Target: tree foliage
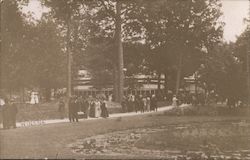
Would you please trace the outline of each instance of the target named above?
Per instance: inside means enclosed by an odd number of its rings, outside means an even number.
[[[50,19],[43,19],[36,24],[37,25],[30,26],[29,33],[26,38],[29,40],[30,47],[27,49],[26,53],[28,53],[32,56],[33,64],[32,62],[34,79],[34,84],[42,88],[57,88],[65,86],[66,74],[66,54],[62,51],[63,45],[63,40],[60,35],[60,32],[58,32],[57,24],[56,24]]]
[[[142,23],[145,31],[146,43],[150,46],[152,55],[149,58],[150,68],[157,71],[159,73],[165,73],[171,77],[171,79],[175,79],[175,77],[177,70],[182,70],[182,77],[193,74],[202,62],[202,58],[204,55],[203,48],[212,48],[217,42],[221,41],[223,25],[218,19],[221,15],[220,8],[221,5],[218,0],[206,1],[194,1],[190,0],[186,1],[171,1],[159,0],[157,1],[145,3],[143,12]],[[183,55],[183,63],[179,62]]]
[[[77,62],[77,67],[81,64],[91,70],[94,77],[101,80],[105,72],[109,76],[116,75],[116,69],[119,65],[117,59],[117,51],[115,50],[116,24],[119,16],[122,21],[122,42],[128,46],[124,46],[124,55],[128,55],[133,58],[125,58],[125,66],[128,70],[127,73],[131,74],[140,72],[141,67],[131,67],[134,66],[142,66],[145,70],[145,65],[153,72],[157,71],[159,74],[163,73],[168,75],[169,80],[174,81],[177,71],[182,71],[181,77],[193,74],[196,69],[204,62],[204,54],[203,47],[208,50],[221,40],[223,24],[218,20],[221,15],[220,9],[221,5],[219,0],[201,1],[192,0],[184,1],[174,1],[158,0],[153,2],[140,0],[134,1],[121,1],[121,15],[116,15],[116,5],[117,1],[113,0],[74,1],[56,0],[57,1],[46,0],[45,4],[51,7],[55,17],[66,22],[69,13],[71,13],[73,19],[77,19],[77,23],[73,23],[77,31],[76,37],[85,37],[80,40],[72,38],[72,44],[78,43],[77,47],[72,47],[79,51],[74,51],[75,62]],[[139,46],[138,44],[143,44],[139,51],[135,48]],[[149,55],[140,56],[141,51]],[[96,63],[98,59],[103,62]],[[85,36],[79,35],[85,32]],[[96,58],[85,58],[92,56]],[[132,47],[136,52],[131,51]],[[180,62],[180,57],[184,60]]]
[[[20,8],[21,4],[16,1],[3,1],[1,8],[2,8],[1,33],[2,42],[1,73],[1,82],[2,88],[8,89],[31,88],[48,88],[46,89],[61,87],[65,85],[65,57],[63,53],[60,33],[56,23],[49,15],[47,17],[43,17],[41,21],[33,22],[27,20],[27,16],[21,13]]]
[[[204,68],[200,68],[199,72],[200,76],[199,81],[201,82],[201,86],[204,82],[208,85],[206,85],[206,89],[209,91],[213,90],[217,92],[216,93],[225,98],[232,98],[232,97],[240,99],[245,96],[245,83],[238,83],[240,82],[244,82],[244,78],[242,70],[242,63],[234,56],[235,44],[233,43],[225,44],[227,43],[222,43],[214,48],[211,52],[213,53],[207,57],[206,67]]]
[[[246,58],[248,50],[249,52],[249,47],[248,49],[250,42],[250,27],[248,27],[237,39],[236,43],[235,44],[235,50],[234,55],[238,58],[241,63],[242,61],[243,68],[245,72],[246,70]]]
[[[18,3],[15,1],[3,1],[1,4],[1,41],[2,39],[1,48],[1,82],[2,88],[17,88],[29,85],[30,81],[29,76],[29,72],[32,70],[29,66],[31,59],[25,53],[24,48],[20,42],[26,43],[25,36],[25,23],[21,13],[19,9]]]

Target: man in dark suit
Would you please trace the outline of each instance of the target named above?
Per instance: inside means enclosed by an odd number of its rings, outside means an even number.
[[[154,111],[152,110],[157,111],[157,101],[155,95],[152,95],[150,103],[150,110],[151,110]]]
[[[7,97],[4,101],[5,103],[2,107],[2,111],[3,125],[4,130],[5,129],[9,129],[10,125],[9,109],[9,105],[8,102],[9,104]]]
[[[16,128],[16,116],[18,112],[17,105],[13,102],[15,101],[11,100],[9,106],[9,112],[10,116],[9,114],[10,122],[10,126],[13,126],[13,128]]]
[[[75,122],[78,122],[78,117],[79,105],[76,95],[73,99],[73,119],[77,121]]]
[[[65,108],[65,104],[63,98],[61,97],[59,101],[59,106],[58,110],[60,115],[60,118],[63,119],[64,118]]]
[[[79,110],[79,105],[77,99],[77,97],[75,96],[72,97],[71,106],[71,113],[73,122],[76,122],[74,121],[78,122],[78,113],[77,113]]]
[[[102,99],[101,106],[101,115],[104,119],[105,118],[109,117],[109,114],[106,106],[106,102],[103,100]]]
[[[73,110],[74,106],[73,108],[74,102],[73,97],[70,97],[68,104],[68,108],[69,120],[70,122],[74,122]]]

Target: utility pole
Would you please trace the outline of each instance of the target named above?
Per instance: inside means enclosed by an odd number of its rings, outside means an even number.
[[[247,47],[246,54],[246,63],[247,79],[247,103],[249,107],[250,105],[250,44],[248,43],[247,42],[247,46],[246,49]],[[250,30],[250,0],[249,1],[249,8],[248,23],[247,30]]]
[[[124,73],[123,69],[124,65],[123,60],[123,54],[122,37],[122,30],[121,10],[122,2],[118,0],[117,0],[116,9],[117,13],[116,14],[116,43],[117,51],[116,49],[118,56],[118,78],[117,76],[118,84],[117,86],[118,90],[118,94],[116,98],[116,101],[120,103],[121,103],[123,97],[124,83]]]
[[[67,46],[66,52],[67,50],[67,57],[68,55],[67,60],[67,105],[72,94],[72,74],[71,72],[72,68],[71,70],[72,63],[71,65],[72,61],[72,57],[70,47],[71,47],[70,44],[70,35],[71,27],[70,29],[71,17],[71,13],[70,9],[68,14],[67,21],[67,41],[66,48]]]
[[[184,53],[182,52],[180,52],[179,61],[177,72],[176,85],[175,91],[176,97],[179,93],[179,91],[181,80],[181,76],[182,72],[181,74],[182,70],[183,59]]]
[[[250,105],[250,65],[249,67],[250,60],[249,62],[250,56],[250,48],[248,43],[248,47],[246,48],[248,48],[246,54],[247,54],[246,57],[246,63],[247,67],[246,65],[247,73],[247,103],[249,107]]]

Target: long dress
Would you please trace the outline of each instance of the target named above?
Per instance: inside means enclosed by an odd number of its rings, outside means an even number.
[[[34,100],[35,104],[38,104],[39,103],[39,99],[37,94],[34,95]]]
[[[59,104],[59,108],[58,109],[60,116],[61,120],[62,119],[64,118],[65,108],[65,103],[62,101],[60,101]]]
[[[100,103],[98,100],[96,103],[95,101],[95,117],[100,117],[101,116],[101,112]]]
[[[172,106],[177,107],[177,100],[179,100],[175,97],[173,97],[172,104]]]
[[[150,103],[150,108],[151,110],[155,110],[156,112],[157,108],[157,104],[156,99],[155,97],[152,97]]]
[[[32,92],[31,97],[30,104],[36,104],[35,96],[34,92]]]
[[[106,104],[104,101],[101,105],[101,117],[105,118],[109,116],[108,111],[106,105]]]
[[[145,112],[147,109],[147,100],[148,99],[144,98],[142,100],[143,104],[142,108],[143,106],[142,111],[143,112]]]
[[[85,114],[85,118],[88,118],[89,116],[90,104],[87,100],[83,103],[85,104],[85,109],[84,107],[85,111],[84,109]]]
[[[95,103],[94,102],[90,102],[90,106],[89,115],[91,117],[95,117]]]
[[[150,109],[150,99],[151,98],[147,97],[146,106],[147,104],[147,110],[149,113]]]
[[[5,104],[4,100],[0,98],[0,106],[3,106]]]

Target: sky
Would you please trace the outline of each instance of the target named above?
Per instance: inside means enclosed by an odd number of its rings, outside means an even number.
[[[236,36],[238,36],[243,32],[246,27],[246,23],[244,23],[244,18],[248,18],[249,9],[250,3],[249,5],[249,0],[223,0],[222,3],[222,12],[225,14],[222,16],[222,20],[225,22],[224,33],[224,38],[226,41],[230,41],[234,42],[236,40]]]
[[[225,41],[229,42],[230,41],[235,42],[238,36],[243,32],[246,27],[246,23],[244,23],[244,18],[248,18],[249,9],[250,3],[249,5],[249,0],[222,0],[222,10],[223,14],[222,19],[225,23],[224,30],[224,34],[223,36]],[[48,11],[49,10],[45,8],[40,5],[39,0],[30,0],[28,7],[24,7],[23,11],[27,13],[29,11],[34,13],[34,18],[39,19],[44,11]]]

